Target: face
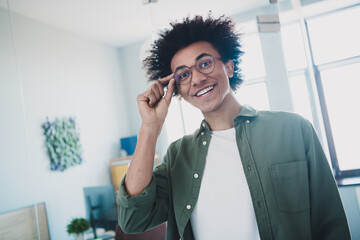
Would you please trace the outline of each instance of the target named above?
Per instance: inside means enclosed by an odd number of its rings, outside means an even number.
[[[210,43],[201,41],[192,44],[178,51],[173,57],[171,63],[171,70],[174,72],[185,67],[190,67],[192,72],[191,81],[186,84],[177,84],[179,94],[188,102],[202,111],[204,115],[208,113],[217,111],[226,105],[226,99],[231,97],[231,89],[229,80],[233,75],[234,66],[231,60],[225,63],[216,58],[222,58],[218,52]],[[200,57],[206,55],[214,56],[215,68],[211,73],[202,73],[197,70],[196,62]]]

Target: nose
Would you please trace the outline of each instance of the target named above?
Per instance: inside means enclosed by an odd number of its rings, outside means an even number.
[[[193,68],[192,71],[192,76],[191,83],[193,86],[201,84],[201,82],[205,81],[206,79],[206,75],[200,72],[195,68]]]

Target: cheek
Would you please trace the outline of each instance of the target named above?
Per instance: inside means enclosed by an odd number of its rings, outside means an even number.
[[[221,76],[218,76],[218,79],[222,79],[220,80],[221,84],[219,84],[221,89],[224,89],[222,90],[227,91],[231,89],[230,84],[230,80],[227,74],[228,73],[222,73]]]
[[[188,89],[187,85],[178,85],[177,83],[177,89],[179,94],[183,97],[185,94],[186,96],[186,92],[188,91]]]
[[[179,100],[183,99],[186,95],[185,93],[184,95],[184,91],[183,88],[179,87],[177,87],[177,91],[178,95],[176,96],[180,99]]]

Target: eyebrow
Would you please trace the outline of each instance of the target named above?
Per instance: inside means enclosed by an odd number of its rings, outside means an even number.
[[[195,62],[196,62],[200,59],[205,56],[212,56],[210,54],[206,53],[202,53],[195,58]],[[174,72],[176,72],[176,71],[189,66],[184,65],[180,65],[182,66],[177,67]]]

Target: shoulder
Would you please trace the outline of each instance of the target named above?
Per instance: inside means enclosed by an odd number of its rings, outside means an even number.
[[[289,112],[281,111],[258,111],[256,117],[252,120],[252,124],[248,125],[250,131],[258,133],[260,136],[266,133],[275,136],[280,134],[282,136],[303,136],[312,131],[313,128],[311,123],[306,119],[298,114]]]
[[[301,126],[305,125],[309,125],[310,122],[299,114],[289,112],[281,111],[258,111],[257,118],[255,119],[261,123],[265,123],[273,125],[287,125],[294,126],[298,125]]]
[[[259,114],[256,116],[262,120],[266,120],[285,121],[296,121],[294,122],[301,121],[307,121],[300,115],[295,113],[283,111],[258,111],[257,113]]]

